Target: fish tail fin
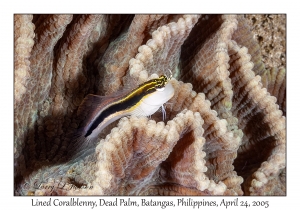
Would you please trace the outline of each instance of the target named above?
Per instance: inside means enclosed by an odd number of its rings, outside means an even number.
[[[91,153],[94,148],[93,145],[94,145],[92,139],[84,136],[84,132],[80,129],[76,132],[75,132],[69,136],[70,141],[67,152],[69,157],[71,157],[71,159],[76,161],[80,158],[82,158]]]

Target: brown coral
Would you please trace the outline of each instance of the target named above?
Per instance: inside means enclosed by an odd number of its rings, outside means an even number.
[[[264,42],[257,43],[246,20],[240,15],[50,15],[15,15],[15,170],[15,195],[24,195],[156,195],[285,195],[285,116],[285,68],[265,68],[266,55],[260,48]],[[152,119],[131,117],[125,118],[108,126],[93,143],[93,147],[85,148],[75,155],[72,135],[80,123],[75,113],[84,96],[90,93],[108,95],[122,88],[131,88],[158,74],[169,74],[169,69],[173,75],[171,82],[175,90],[175,96],[166,104],[167,121],[163,123],[160,113],[153,115]],[[284,45],[273,50],[275,54],[285,55]],[[276,38],[282,28],[277,26]],[[275,21],[280,17],[272,16]],[[258,26],[254,24],[256,31]]]

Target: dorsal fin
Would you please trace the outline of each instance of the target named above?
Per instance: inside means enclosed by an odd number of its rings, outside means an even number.
[[[92,120],[110,104],[120,99],[124,94],[117,94],[110,96],[101,96],[92,94],[88,94],[84,99],[80,105],[77,111],[77,116],[81,121],[81,127],[85,127],[90,124]]]
[[[81,116],[84,115],[86,116],[88,112],[93,111],[93,112],[99,108],[99,105],[105,101],[106,97],[90,94],[86,96],[78,108],[77,112],[77,116]]]

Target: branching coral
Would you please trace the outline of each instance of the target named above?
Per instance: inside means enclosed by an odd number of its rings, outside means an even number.
[[[285,69],[278,68],[265,69],[259,44],[254,38],[246,19],[240,15],[60,15],[15,15],[15,143],[14,155],[15,161],[15,195],[285,195],[285,154],[286,146],[285,111],[286,97]],[[170,81],[176,91],[173,97],[166,105],[167,119],[164,123],[159,112],[148,118],[128,117],[112,124],[102,131],[97,140],[89,147],[83,147],[78,153],[77,146],[85,142],[74,142],[72,135],[78,128],[80,121],[76,114],[78,106],[87,94],[109,95],[121,89],[133,88],[140,83],[161,74],[169,75],[171,70],[174,78]]]

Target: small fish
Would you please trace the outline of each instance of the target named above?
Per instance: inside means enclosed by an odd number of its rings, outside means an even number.
[[[164,75],[163,75],[158,78],[150,80],[140,85],[128,93],[111,96],[101,96],[89,94],[85,98],[79,107],[77,114],[83,120],[77,133],[72,137],[79,138],[85,138],[88,142],[92,139],[95,139],[104,128],[113,122],[125,116],[133,115],[136,116],[149,116],[153,114],[162,106],[163,116],[165,119],[165,112],[163,104],[173,97],[174,93],[174,89],[171,83],[169,83],[170,78]],[[83,143],[80,139],[77,143],[81,144]]]

